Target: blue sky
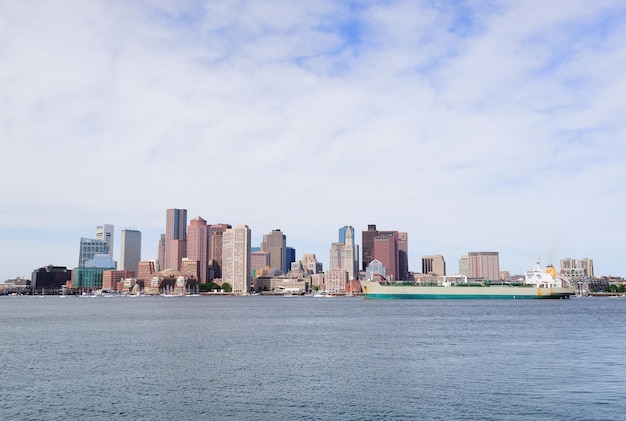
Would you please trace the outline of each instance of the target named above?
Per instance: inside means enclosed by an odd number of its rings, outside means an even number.
[[[339,227],[352,224],[359,235],[369,225],[409,232],[409,268],[419,271],[421,255],[444,254],[450,272],[456,272],[459,256],[470,251],[500,251],[501,269],[520,274],[537,259],[557,265],[560,258],[593,258],[597,274],[626,276],[626,261],[623,248],[626,174],[625,129],[626,5],[618,1],[487,2],[385,1],[361,2],[201,1],[0,2],[0,282],[48,264],[76,266],[80,236],[94,236],[96,225],[110,223],[119,231],[132,225],[143,232],[143,259],[155,258],[159,234],[164,231],[166,207],[179,207],[212,223],[248,224],[256,246],[270,230],[280,227],[297,254],[314,253],[325,263]]]

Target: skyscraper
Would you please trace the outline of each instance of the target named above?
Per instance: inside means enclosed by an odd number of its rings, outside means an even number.
[[[158,257],[156,262],[155,269],[157,272],[164,268],[165,264],[165,255],[166,255],[165,251],[166,247],[165,246],[166,242],[165,238],[165,234],[161,234],[160,239],[158,244],[158,248],[157,255]]]
[[[344,237],[344,259],[345,269],[348,273],[348,279],[350,280],[358,278],[358,274],[359,268],[358,264],[359,260],[359,250],[358,245],[355,244],[354,232],[354,228],[351,226],[345,226],[346,229]]]
[[[269,234],[263,235],[263,240],[261,244],[261,250],[269,253],[270,257],[270,269],[277,269],[284,273],[287,271],[285,267],[286,259],[286,236],[282,233],[280,229],[274,229]]]
[[[79,258],[78,267],[82,268],[85,267],[86,262],[92,260],[96,255],[109,254],[109,245],[106,240],[102,239],[94,239],[81,237],[80,242]]]
[[[408,259],[408,233],[404,232],[398,232],[397,249],[398,247],[398,280],[406,280],[409,278]]]
[[[469,278],[474,278],[490,280],[494,280],[496,281],[500,279],[499,264],[499,252],[468,252],[469,274]]]
[[[96,227],[96,239],[98,239],[106,241],[108,245],[108,252],[113,258],[114,234],[114,225],[110,224],[105,224]]]
[[[362,241],[363,269],[366,270],[369,263],[375,259],[379,261],[385,266],[388,277],[393,280],[404,280],[408,279],[408,235],[406,232],[390,231],[378,231],[375,224],[368,225],[368,230],[362,232]]]
[[[208,280],[208,236],[207,221],[199,216],[190,221],[187,236],[187,252],[186,256],[188,259],[198,261],[199,265],[198,282],[201,283],[206,283]]]
[[[218,223],[220,224],[212,224],[208,226],[208,263],[210,267],[208,279],[210,280],[222,278],[222,267],[223,253],[222,249],[223,235],[226,229],[232,228],[231,224]]]
[[[223,234],[223,259],[222,278],[223,282],[231,285],[234,294],[244,294],[249,292],[251,281],[250,261],[251,259],[251,230],[245,225],[238,225],[233,228],[227,229]]]
[[[160,269],[172,269],[179,270],[182,258],[186,257],[187,235],[186,233],[187,209],[175,209],[171,208],[166,210],[166,222],[165,245],[165,257],[164,266]]]
[[[358,248],[354,243],[354,228],[350,226],[345,226],[339,229],[339,237],[340,241],[332,244],[330,254],[330,269],[340,268],[344,270],[348,273],[348,280],[356,279],[358,274]]]
[[[374,240],[374,257],[378,260],[385,266],[387,275],[392,281],[400,280],[398,256],[398,231],[380,231]]]
[[[459,261],[458,265],[459,267],[458,271],[458,274],[468,277],[469,277],[469,257],[466,255],[459,257]]]
[[[331,244],[329,264],[329,269],[338,269],[343,267],[343,250],[344,244],[340,242],[335,242]]]
[[[345,244],[346,242],[346,234],[349,230],[353,240],[355,237],[354,227],[347,225],[340,228],[339,229],[339,236],[338,241]]]
[[[256,271],[265,270],[269,265],[269,253],[262,251],[252,251],[251,254],[251,270]]]
[[[138,264],[141,259],[141,232],[136,230],[128,229],[123,229],[121,232],[121,239],[120,244],[121,248],[120,255],[120,262],[121,270],[134,272],[136,277],[138,269]]]
[[[370,262],[374,259],[374,240],[378,234],[378,232],[375,224],[370,224],[367,231],[362,231],[362,269],[365,270]]]
[[[322,272],[321,263],[317,261],[315,254],[303,254],[302,261],[303,269],[309,273],[316,274]]]

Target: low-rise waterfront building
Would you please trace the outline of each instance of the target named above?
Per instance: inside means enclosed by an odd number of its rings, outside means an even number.
[[[143,291],[145,295],[183,295],[191,293],[197,293],[197,280],[192,278],[188,278],[173,271],[163,271],[158,276],[154,276],[151,280],[144,281]]]
[[[259,277],[255,279],[255,291],[260,292],[264,291],[278,293],[283,293],[287,290],[300,294],[304,294],[309,291],[309,283],[303,279],[286,276],[277,276],[275,277]]]
[[[346,284],[349,280],[347,271],[343,269],[336,268],[330,270],[325,273],[325,280],[326,286],[325,290],[330,293],[335,294],[346,293]]]
[[[132,271],[120,270],[105,270],[102,274],[102,289],[105,291],[117,291],[118,283],[127,278],[131,278],[135,277],[136,273]]]
[[[310,281],[312,289],[325,290],[325,274],[323,273],[318,273],[314,274],[310,274]]]
[[[89,290],[102,289],[102,280],[103,272],[108,269],[103,268],[93,267],[78,267],[74,268],[72,272],[71,283],[72,288],[85,289]]]
[[[382,262],[374,258],[368,265],[365,272],[365,279],[369,280],[373,280],[376,275],[386,279],[387,275],[386,273],[386,269]]]
[[[31,277],[31,287],[36,290],[47,289],[61,289],[71,277],[71,270],[69,270],[64,266],[57,266],[49,265],[33,271]]]

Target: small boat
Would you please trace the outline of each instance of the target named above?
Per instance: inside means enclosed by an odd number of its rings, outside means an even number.
[[[336,297],[336,295],[326,290],[319,290],[321,291],[317,291],[313,296],[315,298],[332,298]]]

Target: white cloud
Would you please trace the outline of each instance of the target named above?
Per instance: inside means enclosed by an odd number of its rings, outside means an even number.
[[[614,233],[623,231],[624,136],[624,78],[626,26],[617,18],[625,9],[618,2],[515,3],[470,4],[454,6],[412,2],[361,3],[352,5],[341,2],[162,2],[138,3],[88,2],[6,2],[0,5],[0,177],[0,246],[4,279],[49,263],[74,266],[80,236],[90,236],[96,224],[115,223],[118,230],[134,222],[144,233],[144,258],[153,257],[168,207],[183,207],[213,223],[249,224],[256,240],[274,228],[281,228],[298,253],[314,252],[325,262],[338,227],[352,223],[358,232],[374,222],[381,228],[409,231],[410,267],[418,270],[421,254],[443,253],[453,272],[459,255],[471,250],[499,250],[503,268],[520,273],[536,258],[592,257],[601,273],[626,275],[623,257],[613,244]],[[16,232],[25,226],[41,232],[41,241],[32,241],[33,253],[10,246]],[[50,226],[63,231],[63,241],[49,251]]]

